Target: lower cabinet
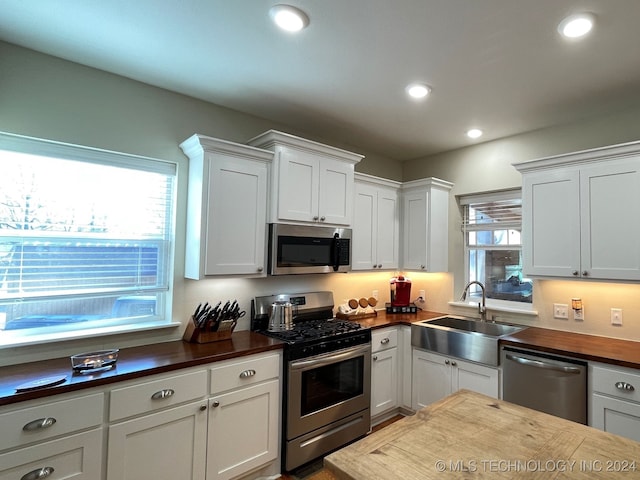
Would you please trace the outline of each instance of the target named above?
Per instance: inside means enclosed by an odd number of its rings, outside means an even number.
[[[372,336],[371,387],[371,415],[373,424],[379,423],[397,411],[399,404],[399,397],[401,392],[400,359],[398,336],[398,330],[395,326],[373,331]]]
[[[493,397],[498,398],[499,394],[499,373],[498,369],[437,354],[414,348],[413,353],[413,386],[412,409],[417,410],[441,399],[460,389],[467,389]]]
[[[103,465],[102,461],[103,441],[104,394],[93,392],[60,396],[46,402],[36,400],[1,408],[0,413],[0,480],[21,479],[27,480],[46,478],[84,480],[98,480],[102,478]]]
[[[589,425],[604,431],[626,437],[636,441],[640,441],[640,374],[636,371],[620,367],[607,366],[596,364],[590,364],[589,380],[591,385],[590,412]]]
[[[207,479],[229,479],[259,467],[277,458],[278,454],[279,428],[279,417],[277,413],[279,393],[279,380],[273,380],[268,382],[218,395],[210,400],[208,445],[209,453],[207,457]]]
[[[207,404],[199,401],[130,420],[110,426],[108,444],[107,480],[156,480],[162,478],[204,480],[207,445]]]
[[[102,428],[97,428],[86,432],[75,434],[27,447],[17,449],[0,455],[0,480],[34,480],[48,478],[54,479],[83,480],[96,480],[102,478]]]
[[[280,393],[281,351],[256,354],[93,388],[80,392],[59,395],[0,407],[0,480],[34,480],[47,478],[64,480],[156,480],[160,479],[201,480],[225,480],[241,478],[273,477],[280,473],[279,453],[281,410]]]

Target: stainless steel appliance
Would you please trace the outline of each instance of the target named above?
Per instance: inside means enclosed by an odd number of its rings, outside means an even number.
[[[346,272],[351,270],[351,229],[314,226],[306,226],[283,224],[269,224],[268,273],[273,275]]]
[[[331,292],[312,292],[296,294],[282,294],[255,298],[252,304],[252,329],[287,342],[284,349],[283,398],[282,467],[284,471],[291,471],[366,434],[370,429],[371,367],[371,332],[357,323],[333,318],[333,296]],[[268,330],[268,313],[272,303],[285,300],[297,307],[292,329],[272,332]]]
[[[503,370],[503,399],[524,406],[583,424],[587,424],[587,364],[580,361],[539,352],[508,347],[503,347],[501,351],[501,362]]]

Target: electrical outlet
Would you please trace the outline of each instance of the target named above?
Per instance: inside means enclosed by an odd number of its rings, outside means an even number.
[[[419,290],[419,297],[420,297],[424,300],[426,300],[425,291],[426,290]]]
[[[378,298],[379,292],[378,290],[373,290],[372,293],[372,297],[376,299],[376,300],[380,299]]]
[[[553,314],[554,318],[563,319],[568,319],[568,305],[566,304],[558,304],[554,303],[553,306]]]
[[[582,309],[576,310],[575,309],[573,310],[574,314],[574,320],[577,321],[584,321],[584,314],[585,316],[584,309],[584,303]]]
[[[618,308],[611,308],[611,324],[617,326],[622,326],[622,309]]]

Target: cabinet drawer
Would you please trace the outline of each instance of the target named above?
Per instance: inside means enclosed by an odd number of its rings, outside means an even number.
[[[592,370],[592,383],[593,391],[623,399],[640,402],[640,373],[635,373],[625,369],[614,369],[597,366],[594,366]]]
[[[390,348],[397,347],[398,342],[397,333],[397,329],[385,329],[374,331],[372,333],[372,352],[381,351]]]
[[[45,403],[41,405],[5,413],[0,416],[0,451],[19,446],[48,439],[53,437],[96,426],[101,424],[103,417],[104,397],[103,393],[99,393],[61,401]]]
[[[102,429],[98,428],[90,431],[77,434],[29,447],[24,448],[0,455],[0,480],[18,480],[24,478],[39,478],[89,480],[97,480],[101,478],[102,464]],[[44,472],[50,471],[49,476]]]
[[[207,392],[206,381],[206,370],[193,372],[162,378],[112,390],[109,420],[113,421],[148,412],[157,410],[204,397]]]
[[[234,360],[230,362],[226,362],[210,369],[211,387],[211,395],[239,387],[256,383],[280,376],[280,355],[276,354],[253,357],[244,361],[240,361]]]

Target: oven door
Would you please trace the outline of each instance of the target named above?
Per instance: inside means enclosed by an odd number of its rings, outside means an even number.
[[[289,384],[287,396],[287,427],[286,438],[290,440],[370,407],[371,385],[371,344],[365,344],[300,360],[291,361],[288,366]]]

